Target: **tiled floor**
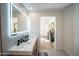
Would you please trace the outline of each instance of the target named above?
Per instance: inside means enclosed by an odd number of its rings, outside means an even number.
[[[48,37],[41,37],[40,40],[40,48],[43,49],[47,49],[54,48],[53,42],[48,42],[50,41],[46,38]]]
[[[48,56],[67,56],[67,54],[62,50],[55,50],[54,47],[53,43],[50,43],[47,39],[46,37],[41,37],[40,40],[41,40],[40,43],[40,51],[38,52],[43,53],[44,53],[44,52],[48,54]]]
[[[40,50],[40,52],[47,52],[48,56],[67,56],[67,54],[62,50],[57,50],[51,49],[48,49],[44,50]]]

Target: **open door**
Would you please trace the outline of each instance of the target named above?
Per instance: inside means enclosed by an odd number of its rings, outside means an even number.
[[[40,49],[44,50],[45,49],[54,49],[56,46],[55,47],[56,43],[56,17],[54,16],[43,16],[41,17],[40,18]]]

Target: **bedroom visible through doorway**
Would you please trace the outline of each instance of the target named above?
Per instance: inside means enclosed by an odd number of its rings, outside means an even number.
[[[43,50],[50,49],[54,49],[56,46],[56,17],[54,16],[43,16],[41,17],[40,18],[40,49]]]

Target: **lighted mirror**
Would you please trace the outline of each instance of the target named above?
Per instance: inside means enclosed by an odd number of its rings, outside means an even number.
[[[28,19],[26,14],[19,8],[15,5],[12,5],[12,9],[11,7],[12,11],[12,13],[11,13],[12,15],[11,19],[12,17],[11,22],[11,34],[13,35],[14,34],[18,34],[16,33],[27,31],[27,27],[28,29],[27,24]]]

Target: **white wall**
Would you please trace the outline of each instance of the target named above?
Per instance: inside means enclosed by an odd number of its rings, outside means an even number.
[[[63,39],[63,12],[61,11],[50,11],[48,12],[31,12],[31,17],[30,15],[31,19],[31,32],[33,35],[37,35],[39,39],[40,37],[40,17],[43,16],[56,16],[56,48],[58,49],[62,49],[63,47],[63,41],[62,43]]]
[[[1,3],[0,6],[0,53],[1,53],[1,39],[2,41],[1,34]],[[0,55],[1,55],[1,54],[0,54]]]
[[[74,50],[74,55],[78,55],[79,57],[79,4],[74,4],[74,11],[75,9],[74,14],[75,17],[74,20],[75,18],[74,23],[74,41],[75,45]]]
[[[8,4],[7,3],[5,4],[1,4],[1,24],[2,36],[2,44],[3,52],[7,52],[7,50],[16,44],[17,44],[17,40],[21,38],[23,37],[21,36],[28,34],[25,32],[26,33],[21,33],[17,35],[13,36],[9,36],[9,24],[10,26],[9,21],[10,13],[9,12],[11,11],[8,11]]]
[[[64,9],[64,50],[67,54],[72,55],[79,55],[79,4],[73,4],[69,6]]]
[[[64,11],[64,49],[66,52],[67,53],[70,55],[71,55],[73,54],[73,50],[74,46],[72,45],[74,45],[74,41],[73,30],[73,26],[74,14],[73,15],[74,11],[74,8],[73,7],[75,6],[71,5],[67,7],[66,7]]]

